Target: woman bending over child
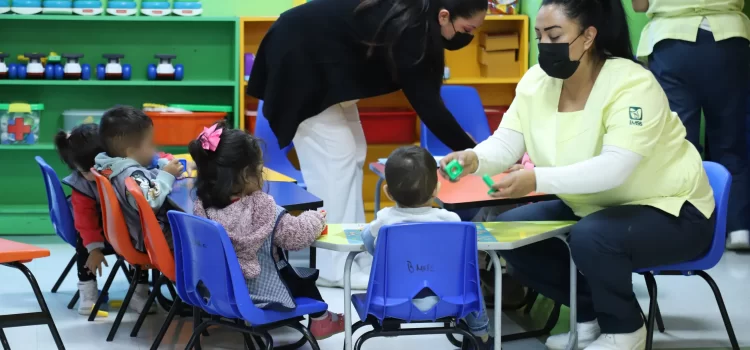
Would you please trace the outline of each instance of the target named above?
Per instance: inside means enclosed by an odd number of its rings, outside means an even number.
[[[289,214],[275,203],[273,198],[262,191],[263,180],[262,176],[263,166],[260,140],[240,130],[228,129],[221,123],[208,128],[189,144],[189,151],[196,164],[198,173],[195,185],[198,198],[194,208],[194,214],[217,222],[225,228],[234,248],[253,301],[258,307],[268,309],[292,309],[296,307],[294,298],[303,297],[324,301],[315,284],[319,272],[313,269],[293,268],[277,250],[300,250],[310,247],[320,235],[326,224],[325,216],[322,212],[308,211],[296,217]],[[344,316],[325,311],[318,314],[312,314],[311,333],[320,340],[344,331]]]

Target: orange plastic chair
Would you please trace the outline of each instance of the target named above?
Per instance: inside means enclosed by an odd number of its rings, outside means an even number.
[[[134,268],[130,287],[118,312],[117,316],[106,340],[112,342],[136,288],[141,271],[151,269],[149,256],[136,250],[132,243],[128,228],[116,193],[109,180],[92,168],[91,171],[95,178],[102,210],[103,227],[106,238],[118,255],[118,263],[122,264],[126,262],[135,267]],[[112,281],[108,278],[103,290],[92,311],[88,321],[93,321],[108,290]]]
[[[174,291],[172,283],[176,280],[175,269],[175,260],[161,227],[150,205],[142,193],[141,189],[133,179],[129,178],[125,180],[126,189],[135,200],[139,211],[144,239],[145,247],[151,261],[151,265],[157,269],[162,273],[162,277],[157,281],[150,295],[145,307],[146,309],[150,308],[156,298],[160,295],[161,285],[166,285],[170,290],[174,300],[167,317],[164,322],[160,331],[157,335],[151,349],[157,349],[177,312],[183,309],[184,304]],[[145,313],[142,312],[131,333],[131,337],[136,337],[145,319]]]
[[[0,316],[0,343],[3,349],[11,349],[2,328],[23,327],[33,325],[47,325],[49,328],[58,350],[64,350],[65,348],[59,334],[41,291],[35,278],[31,272],[23,263],[38,258],[47,257],[50,255],[50,251],[46,249],[22,243],[12,241],[0,238],[0,264],[12,268],[19,270],[24,274],[32,287],[34,293],[41,310],[41,312],[24,313],[5,315]]]

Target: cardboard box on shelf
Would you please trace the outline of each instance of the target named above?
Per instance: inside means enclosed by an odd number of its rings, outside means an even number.
[[[488,51],[481,47],[479,49],[478,62],[480,65],[480,73],[482,77],[501,78],[519,77],[521,75],[520,68],[520,63],[518,60],[517,50]]]
[[[519,48],[519,32],[514,32],[512,33],[483,33],[480,37],[480,46],[484,47],[488,51],[511,50]]]

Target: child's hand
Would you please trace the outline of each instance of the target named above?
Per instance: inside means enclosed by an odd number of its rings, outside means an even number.
[[[197,166],[195,162],[193,161],[189,161],[186,170],[188,175],[186,176],[191,177],[193,173],[193,172],[197,170]]]
[[[184,168],[178,159],[172,159],[167,165],[166,164],[162,170],[173,175],[176,178],[180,177],[184,172],[185,170]]]
[[[101,250],[102,249],[93,249],[90,253],[85,265],[88,269],[92,275],[96,276],[97,270],[100,277],[102,276],[103,270],[102,264],[108,267],[108,264]]]

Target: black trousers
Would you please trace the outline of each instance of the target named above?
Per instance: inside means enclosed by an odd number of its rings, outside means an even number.
[[[696,42],[676,40],[664,40],[656,44],[652,54],[649,58],[649,67],[664,90],[668,98],[671,110],[677,113],[687,129],[687,139],[701,151],[700,136],[701,112],[705,118],[706,147],[704,151],[705,159],[719,163],[726,167],[732,175],[732,191],[730,195],[727,222],[727,231],[745,230],[750,228],[750,181],[746,120],[748,112],[748,94],[750,87],[750,46],[746,38],[732,38],[716,42],[711,32],[699,29]]]
[[[649,206],[620,206],[608,208],[582,218],[577,217],[561,200],[526,205],[498,215],[497,221],[535,221],[580,220],[572,227],[569,239],[570,253],[565,243],[558,239],[551,239],[502,253],[512,275],[521,282],[561,304],[569,305],[569,258],[571,253],[579,271],[577,303],[578,321],[583,322],[597,319],[603,333],[631,333],[642,327],[643,322],[632,286],[632,273],[634,269],[651,267],[686,261],[699,256],[707,251],[713,238],[713,219],[707,219],[690,203],[684,203],[679,217],[675,217],[660,210]]]

